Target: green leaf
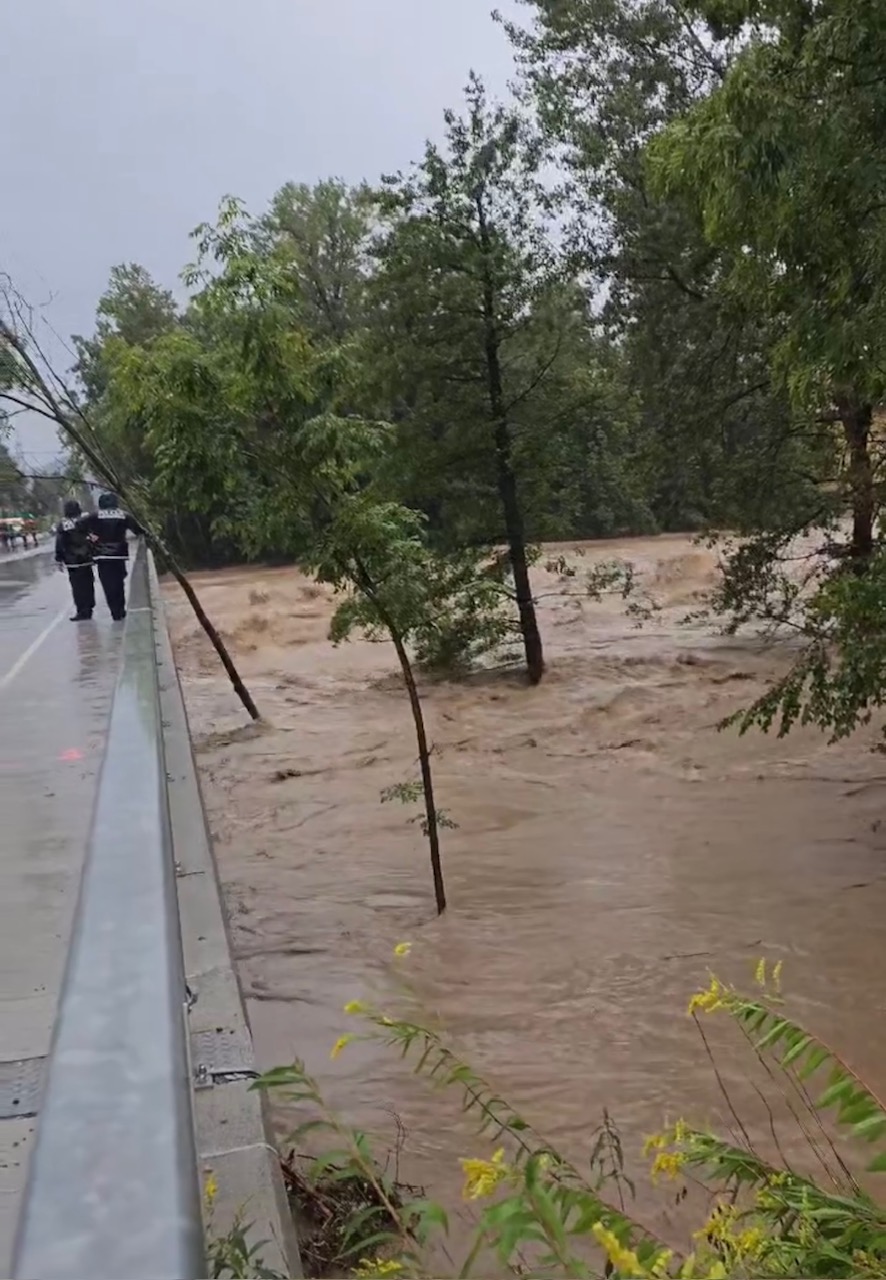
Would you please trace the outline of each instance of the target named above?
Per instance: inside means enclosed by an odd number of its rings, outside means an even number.
[[[827,1049],[820,1045],[817,1045],[811,1049],[799,1073],[799,1077],[804,1080],[810,1077],[823,1063],[829,1059],[830,1055]]]
[[[804,1034],[796,1041],[784,1056],[781,1061],[781,1065],[785,1067],[796,1061],[802,1055],[812,1042],[812,1038],[809,1034]]]
[[[825,1090],[816,1102],[816,1107],[823,1110],[837,1103],[843,1104],[852,1094],[854,1087],[851,1079],[840,1073],[838,1080]]]

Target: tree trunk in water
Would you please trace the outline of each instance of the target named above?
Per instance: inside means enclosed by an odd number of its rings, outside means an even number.
[[[510,433],[506,423],[500,422],[495,427],[495,443],[498,466],[498,485],[503,511],[520,625],[524,646],[528,676],[531,684],[538,685],[544,672],[543,649],[530,582],[522,515],[518,499],[515,479],[510,462]]]
[[[872,406],[848,396],[837,398],[837,407],[849,453],[848,473],[852,512],[852,533],[850,556],[853,571],[860,575],[866,572],[873,552],[876,503],[874,472],[869,447],[872,418]]]
[[[425,823],[430,855],[437,913],[442,914],[447,906],[440,851],[439,832],[428,741],[421,703],[408,654],[400,632],[379,598],[372,578],[359,556],[354,556],[357,572],[356,582],[373,602],[379,617],[391,637],[401,668],[410,703],[417,742],[425,808]]]
[[[410,661],[402,640],[396,630],[388,626],[401,668],[409,697],[417,741],[425,807],[425,817],[429,846],[436,905],[438,916],[444,912],[447,904],[442,869],[439,840],[439,835],[429,748],[421,704]]]
[[[236,694],[252,719],[257,721],[261,718],[260,713],[249,692],[242,680],[226,646],[218,632],[206,614],[197,595],[188,579],[165,550],[163,553],[168,569],[185,594],[199,623],[219,656]]]
[[[520,627],[523,639],[528,676],[531,684],[538,685],[544,673],[543,649],[530,582],[526,550],[524,525],[512,460],[512,438],[505,405],[499,348],[500,344],[496,319],[495,292],[487,260],[485,264],[483,292],[484,342],[488,392],[492,420],[497,472],[497,485],[501,502],[514,582]],[[482,199],[478,196],[477,201],[481,243],[485,253],[491,248]]]

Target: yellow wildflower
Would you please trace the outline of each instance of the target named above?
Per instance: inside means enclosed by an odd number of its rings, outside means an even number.
[[[598,1222],[591,1228],[594,1236],[614,1268],[625,1277],[638,1278],[646,1277],[649,1273],[644,1269],[635,1252],[621,1243],[613,1232],[604,1226],[603,1222]]]
[[[772,1188],[778,1185],[771,1179],[765,1185],[757,1189],[754,1199],[755,1207],[763,1212],[777,1211],[785,1206],[785,1196]]]
[[[504,1161],[504,1150],[500,1149],[494,1153],[491,1161],[479,1159],[464,1159],[460,1161],[465,1177],[463,1192],[463,1199],[478,1199],[490,1195],[497,1185],[507,1177],[509,1170]]]
[[[712,1243],[717,1242],[732,1244],[733,1240],[732,1228],[737,1217],[738,1210],[733,1206],[718,1201],[714,1206],[706,1222],[693,1234],[696,1240]]]
[[[665,1249],[655,1256],[650,1269],[650,1276],[657,1278],[667,1276],[668,1272],[667,1269],[673,1258],[673,1251],[669,1249]]]
[[[394,955],[398,957],[403,957],[408,956],[412,947],[412,942],[399,942],[394,948]]]
[[[696,1270],[697,1260],[695,1254],[691,1254],[686,1257],[677,1274],[683,1280],[693,1280],[696,1276]],[[722,1261],[716,1260],[699,1280],[726,1280],[727,1274],[726,1268]]]
[[[757,985],[762,988],[766,988],[766,961],[763,956],[758,960],[755,972],[754,979]]]
[[[338,1038],[333,1047],[330,1053],[331,1059],[336,1059],[347,1045],[356,1038],[353,1034],[345,1034]]]
[[[352,1015],[361,1014],[367,1012],[367,1007],[363,1001],[357,1000],[350,1000],[344,1007],[345,1014]]]
[[[735,1236],[734,1246],[738,1255],[743,1258],[754,1257],[761,1253],[765,1245],[765,1236],[760,1227],[756,1226],[746,1229]]]
[[[776,992],[781,992],[781,978],[783,962],[779,960],[774,967],[771,977],[772,982]]]
[[[214,1173],[210,1173],[204,1185],[204,1196],[207,1208],[211,1208],[218,1193],[218,1184]]]
[[[361,1258],[355,1274],[361,1277],[380,1277],[398,1274],[403,1271],[403,1264],[393,1259],[374,1258],[376,1259]]]
[[[713,1012],[723,1004],[726,990],[715,976],[711,975],[709,986],[706,990],[696,993],[691,997],[688,1008],[689,1015],[693,1015],[698,1009],[707,1012]]]
[[[745,1262],[759,1258],[766,1250],[766,1236],[760,1226],[749,1226],[741,1230],[735,1229],[743,1216],[736,1206],[722,1203],[715,1204],[707,1221],[694,1235],[695,1239],[717,1247],[717,1251],[726,1257],[733,1267],[737,1262]]]
[[[660,1174],[670,1178],[676,1178],[686,1159],[685,1155],[679,1152],[659,1151],[654,1160],[651,1169],[651,1175],[654,1182]]]
[[[667,1136],[663,1133],[648,1135],[644,1140],[642,1153],[644,1158],[649,1157],[653,1151],[658,1151],[666,1147],[668,1141]]]
[[[679,1119],[674,1125],[672,1135],[672,1142],[676,1144],[681,1144],[687,1141],[689,1134],[689,1129],[686,1123],[683,1119]]]

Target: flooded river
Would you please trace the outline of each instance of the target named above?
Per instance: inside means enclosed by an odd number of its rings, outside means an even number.
[[[302,1056],[344,1115],[391,1141],[399,1120],[407,1132],[402,1172],[454,1206],[460,1195],[458,1156],[487,1153],[453,1098],[435,1091],[380,1049],[354,1045],[330,1062],[330,1046],[352,1024],[342,1006],[354,997],[402,1002],[401,971],[420,1013],[547,1137],[579,1161],[606,1106],[622,1132],[628,1163],[638,1172],[642,1137],[675,1117],[729,1124],[704,1048],[685,1013],[688,996],[714,968],[722,977],[745,982],[759,954],[782,960],[792,1009],[881,1089],[886,1085],[883,967],[886,908],[886,828],[882,828],[886,760],[870,751],[872,730],[831,748],[816,731],[799,730],[785,739],[717,731],[722,717],[753,699],[790,660],[786,647],[720,636],[707,624],[682,622],[714,579],[715,555],[678,536],[564,549],[579,574],[565,580],[540,568],[535,575],[549,673],[535,690],[506,673],[483,674],[461,685],[427,683],[422,692],[435,752],[438,803],[459,826],[442,834],[450,911],[436,920],[426,850],[409,808],[379,802],[381,790],[416,774],[410,715],[389,646],[357,640],[334,649],[325,638],[332,606],[326,594],[291,569],[204,574],[198,584],[205,606],[230,642],[268,725],[250,729],[185,602],[169,588],[169,611],[241,973],[262,1066]],[[595,559],[629,558],[658,611],[639,629],[617,595],[595,604],[581,596],[581,574]],[[722,1076],[763,1131],[735,1038],[717,1046]],[[639,1209],[677,1244],[685,1243],[675,1209],[644,1178],[638,1187]],[[412,954],[395,968],[391,948],[411,940]],[[782,1136],[789,1159],[797,1135]]]

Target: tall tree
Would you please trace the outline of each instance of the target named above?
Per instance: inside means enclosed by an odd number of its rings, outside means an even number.
[[[880,488],[871,437],[874,410],[886,397],[886,370],[879,355],[886,337],[886,160],[882,142],[886,118],[886,9],[874,0],[812,4],[799,0],[700,0],[694,9],[745,45],[717,90],[671,127],[652,150],[660,190],[679,193],[697,204],[709,243],[728,254],[727,288],[746,306],[768,320],[776,336],[772,351],[773,369],[816,431],[826,418],[841,425],[846,458],[839,476],[852,510],[851,561],[856,572],[863,572],[873,552]]]
[[[852,523],[848,542],[821,548],[841,553],[835,567],[824,560],[808,579],[804,599],[795,582],[774,572],[772,550],[762,538],[747,544],[730,588],[735,602],[755,595],[765,609],[774,594],[783,602],[775,614],[800,624],[809,642],[791,671],[740,718],[742,726],[779,724],[784,733],[797,721],[817,723],[839,738],[882,706],[886,681],[886,650],[882,642],[886,612],[886,558],[876,536],[882,493],[882,448],[873,427],[886,395],[886,373],[881,356],[886,336],[886,163],[881,142],[886,119],[886,13],[880,3],[790,0],[698,0],[692,10],[744,45],[718,88],[652,143],[650,169],[659,190],[695,203],[711,246],[728,256],[724,285],[743,308],[756,311],[773,332],[772,368],[796,406],[798,431],[832,453],[834,470],[822,499],[834,526],[849,509]]]
[[[361,322],[371,215],[370,197],[367,187],[350,187],[339,179],[328,179],[314,185],[287,183],[272,198],[269,210],[260,221],[260,227],[270,244],[282,257],[292,274],[294,287],[293,304],[306,331],[338,342],[349,336]]]
[[[428,143],[423,160],[408,173],[386,178],[379,205],[387,229],[376,248],[378,268],[373,286],[377,332],[395,364],[395,382],[401,389],[400,421],[415,445],[426,478],[433,476],[438,498],[446,486],[463,485],[482,501],[491,489],[497,496],[509,557],[529,679],[537,684],[545,664],[530,582],[524,503],[518,479],[518,414],[541,386],[558,356],[558,334],[552,331],[546,349],[527,348],[527,334],[543,298],[556,286],[557,257],[546,227],[545,192],[537,174],[542,155],[538,139],[519,112],[488,103],[482,82],[473,74],[466,90],[466,115],[447,111],[445,148]]]
[[[95,332],[91,339],[76,335],[72,338],[79,357],[75,369],[90,405],[99,401],[106,384],[106,377],[102,357],[104,345],[113,338],[131,346],[145,344],[174,327],[180,317],[171,292],[157,285],[145,268],[135,263],[115,265],[111,270],[108,287],[98,303]]]
[[[134,411],[132,401],[119,393],[119,371],[131,353],[148,351],[163,338],[197,333],[197,341],[222,340],[212,329],[218,318],[195,311],[192,306],[180,311],[171,292],[157,284],[146,270],[135,263],[113,267],[108,286],[98,304],[94,334],[89,338],[75,336],[74,341],[79,357],[75,369],[79,385],[81,407],[86,411],[94,448],[99,450],[164,535],[168,548],[187,565],[208,565],[226,562],[232,554],[232,544],[212,532],[212,521],[190,505],[169,502],[157,482],[159,465],[144,413]]]
[[[700,214],[691,202],[650,188],[644,152],[650,139],[720,85],[742,41],[677,0],[525,0],[530,25],[506,24],[523,71],[524,86],[569,175],[574,243],[589,272],[607,326],[619,339],[639,401],[651,507],[664,528],[685,528],[726,521],[740,526],[795,521],[797,507],[807,510],[811,498],[803,479],[805,459],[798,458],[787,397],[771,382],[768,364],[772,335],[758,317],[736,306],[721,286],[729,255],[706,240]]]
[[[97,441],[122,476],[129,482],[148,488],[154,464],[145,440],[144,424],[134,418],[116,412],[109,392],[110,370],[119,351],[149,344],[161,335],[170,331],[179,323],[179,314],[172,293],[157,285],[144,267],[131,263],[112,267],[107,288],[98,303],[94,334],[89,339],[75,334],[73,341],[78,357],[74,370],[81,393],[81,400],[99,437]]]

